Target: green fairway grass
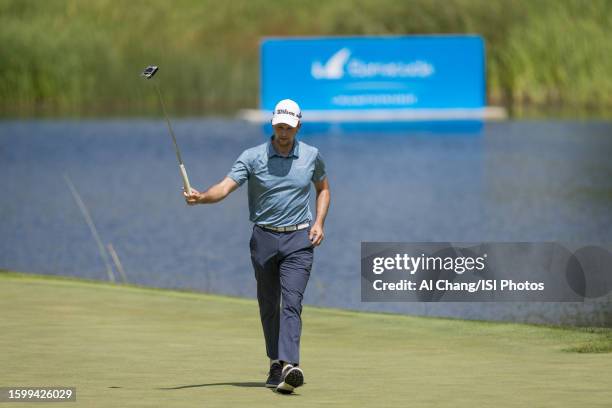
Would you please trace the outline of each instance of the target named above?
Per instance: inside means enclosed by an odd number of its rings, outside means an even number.
[[[303,308],[302,366],[307,383],[292,396],[283,396],[263,387],[268,365],[256,301],[195,293],[112,285],[104,283],[0,272],[0,386],[74,386],[77,390],[77,403],[57,403],[52,406],[83,407],[224,407],[316,406],[435,407],[612,407],[612,352],[611,329],[573,329],[356,312],[310,307]],[[0,403],[1,407],[45,406],[36,404]]]

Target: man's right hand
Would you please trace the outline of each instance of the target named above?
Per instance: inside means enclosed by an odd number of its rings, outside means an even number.
[[[183,189],[183,194],[185,198],[187,204],[191,206],[198,204],[201,197],[201,193],[196,190],[192,187],[191,188],[191,194],[186,194],[188,193],[184,190]]]
[[[232,179],[226,176],[222,181],[214,185],[204,192],[199,192],[192,187],[191,190],[191,194],[187,194],[184,190],[183,192],[187,205],[206,204],[210,204],[218,202],[222,200],[233,191],[240,186]]]

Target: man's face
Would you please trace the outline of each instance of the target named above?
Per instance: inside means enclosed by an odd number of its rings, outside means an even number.
[[[280,123],[273,126],[274,131],[275,139],[281,147],[282,146],[292,145],[295,137],[301,125],[300,123],[295,127],[291,127],[289,124]]]

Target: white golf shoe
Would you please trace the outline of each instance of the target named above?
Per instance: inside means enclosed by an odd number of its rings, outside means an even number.
[[[293,392],[295,388],[302,386],[304,383],[304,378],[303,371],[299,367],[295,367],[289,364],[287,364],[282,371],[280,384],[276,387],[276,391],[283,394],[289,394]]]

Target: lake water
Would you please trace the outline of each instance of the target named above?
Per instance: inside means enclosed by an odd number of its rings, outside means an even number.
[[[319,148],[326,162],[333,197],[323,245],[316,250],[315,263],[306,294],[307,304],[346,308],[476,318],[504,319],[539,322],[573,322],[577,313],[597,313],[600,319],[611,319],[610,302],[605,305],[466,304],[364,303],[360,301],[360,242],[365,241],[474,241],[535,241],[612,242],[612,122],[512,121],[486,124],[481,130],[447,124],[438,130],[423,126],[385,131],[376,128],[344,130],[305,125],[302,140]],[[90,211],[104,243],[113,243],[131,283],[170,288],[182,288],[254,298],[255,284],[248,251],[250,231],[245,185],[218,205],[187,207],[182,197],[179,171],[165,123],[160,120],[107,120],[61,121],[0,121],[0,268],[46,274],[68,275],[103,280],[109,279],[96,245],[63,176],[69,175]],[[230,119],[183,119],[172,121],[193,186],[200,189],[224,178],[240,151],[266,140],[262,127]]]

